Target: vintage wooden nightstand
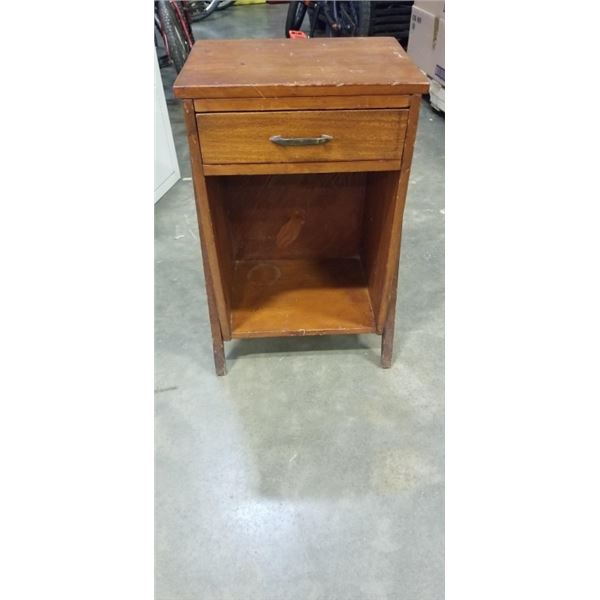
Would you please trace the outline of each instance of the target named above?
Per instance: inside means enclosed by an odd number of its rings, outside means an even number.
[[[428,81],[393,38],[315,38],[307,40],[230,40],[197,42],[174,85],[174,94],[184,102],[217,375],[225,374],[224,341],[237,338],[372,333],[382,335],[381,366],[391,367],[398,267],[403,213],[422,93],[428,91]]]

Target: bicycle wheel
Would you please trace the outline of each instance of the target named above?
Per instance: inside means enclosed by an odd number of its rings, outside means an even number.
[[[236,0],[221,0],[218,4],[216,11],[217,10],[223,10],[233,5],[233,3],[234,5]]]
[[[195,22],[204,19],[214,12],[217,8],[220,0],[198,1],[194,1],[186,2],[189,17],[191,21]]]
[[[285,27],[285,34],[289,39],[289,30],[300,30],[306,13],[307,7],[303,1],[293,1],[289,3]]]
[[[333,37],[344,36],[342,37],[363,36],[368,36],[371,16],[371,2],[367,1],[354,1],[334,0],[331,4],[331,9],[328,4],[325,7],[329,18],[326,17],[326,35]],[[330,19],[334,22],[333,30],[330,21]]]
[[[371,18],[372,7],[372,3],[368,1],[364,2],[354,2],[354,6],[356,7],[357,11],[358,21],[357,30],[355,34],[357,36],[361,36],[365,37],[369,35],[369,30]]]
[[[321,2],[315,7],[309,6],[308,10],[312,34],[330,37],[368,36],[371,17],[371,2],[366,0],[360,1],[331,0],[327,2]]]
[[[177,73],[181,71],[190,50],[186,41],[186,35],[169,1],[159,1],[157,4],[157,11],[166,45],[167,52],[172,61]]]

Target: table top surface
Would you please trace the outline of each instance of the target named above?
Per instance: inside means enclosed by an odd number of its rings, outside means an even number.
[[[307,96],[336,96],[386,94],[420,94],[428,92],[428,79],[411,61],[395,38],[387,37],[368,37],[362,38],[264,39],[230,40],[204,40],[196,42],[174,85],[175,96],[181,98],[255,98]]]

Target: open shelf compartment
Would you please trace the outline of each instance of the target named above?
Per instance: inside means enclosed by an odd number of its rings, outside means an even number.
[[[375,323],[367,283],[360,260],[356,258],[337,258],[333,259],[281,259],[265,261],[246,260],[236,262],[234,275],[231,314],[232,337],[256,337],[286,335],[304,335],[350,333],[366,333],[375,331]]]
[[[216,243],[221,282],[231,338],[269,337],[303,335],[381,333],[384,282],[389,279],[390,243],[398,177],[398,171],[382,172],[336,173],[316,173],[297,175],[246,175],[208,176],[206,181]]]

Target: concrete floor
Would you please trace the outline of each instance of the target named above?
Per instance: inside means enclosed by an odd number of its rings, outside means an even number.
[[[156,429],[155,506],[156,600],[439,600],[443,598],[444,472],[444,427],[443,404],[444,368],[444,121],[423,102],[404,225],[398,300],[395,363],[390,371],[378,368],[380,337],[367,335],[333,337],[234,341],[225,345],[229,372],[223,379],[215,377],[191,180],[180,180],[156,205],[155,277]],[[196,37],[280,37],[286,10],[285,5],[234,7],[194,26]],[[181,107],[169,99],[169,108],[183,178],[191,176]],[[168,67],[162,71],[168,99],[174,73]]]

